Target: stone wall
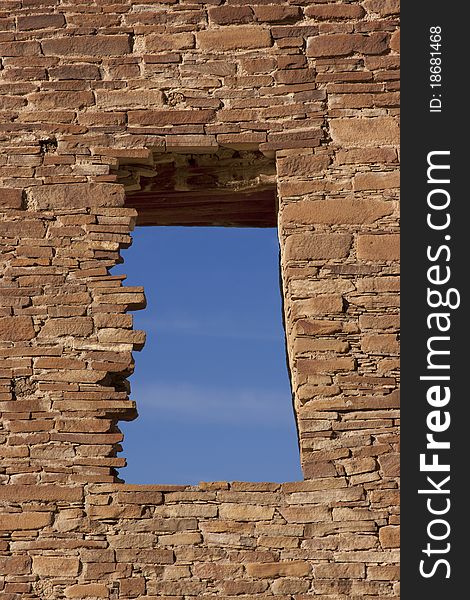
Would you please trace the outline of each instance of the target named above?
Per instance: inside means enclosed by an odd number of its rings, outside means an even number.
[[[79,598],[212,599],[346,600],[398,598],[398,133],[398,3],[394,0],[331,2],[320,0],[224,0],[4,0],[0,7],[0,233],[2,237],[0,325],[0,413],[0,592],[2,600]],[[131,486],[120,482],[115,471],[126,460],[117,456],[122,438],[117,423],[137,416],[127,380],[133,366],[132,351],[142,348],[146,334],[133,330],[130,311],[145,307],[144,289],[123,286],[123,277],[109,274],[127,245],[138,214],[120,176],[126,164],[143,173],[162,153],[218,155],[222,150],[261,153],[275,163],[287,345],[305,481],[293,483],[202,483],[198,486]]]

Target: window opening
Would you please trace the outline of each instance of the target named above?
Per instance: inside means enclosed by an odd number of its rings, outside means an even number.
[[[127,205],[137,207],[139,216],[133,246],[123,254],[124,262],[117,270],[128,275],[127,285],[144,285],[148,302],[147,308],[134,314],[134,328],[147,331],[147,345],[136,357],[136,370],[131,379],[131,398],[136,400],[140,421],[120,424],[125,437],[123,447],[128,466],[119,472],[127,483],[195,484],[202,480],[291,481],[302,479],[295,422],[286,363],[280,290],[275,197],[272,162],[261,154],[220,151],[218,155],[154,155],[152,167],[132,163],[119,171],[127,189]]]

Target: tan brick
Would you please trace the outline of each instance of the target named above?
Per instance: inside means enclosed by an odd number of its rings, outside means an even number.
[[[359,234],[357,242],[357,255],[359,259],[377,261],[388,261],[399,260],[400,256],[400,236],[397,234]]]
[[[177,533],[166,535],[159,536],[158,543],[159,541],[159,545],[174,545],[178,546],[183,545],[191,545],[200,544],[202,541],[202,537],[200,533],[196,532],[190,532],[186,533],[182,532],[183,533]]]
[[[65,17],[61,12],[56,14],[43,14],[24,16],[18,16],[17,22],[19,31],[30,30],[36,30],[50,28],[62,28],[65,24]]]
[[[75,557],[51,556],[33,556],[33,574],[43,576],[57,576],[59,573],[61,577],[73,576],[73,577],[78,575],[80,563],[79,559]]]
[[[373,329],[385,330],[390,329],[398,329],[400,325],[400,319],[399,315],[388,315],[390,314],[383,315],[365,314],[360,316],[359,321],[360,330]]]
[[[73,79],[100,79],[100,72],[99,67],[95,65],[85,64],[82,63],[75,65],[66,64],[48,69],[49,76],[55,79],[66,80]]]
[[[213,120],[215,116],[215,111],[207,109],[200,110],[137,110],[129,112],[129,126],[138,125],[160,127],[170,125],[206,124]]]
[[[86,363],[77,359],[57,358],[40,358],[35,360],[34,364],[36,368],[47,369],[82,369],[86,368]]]
[[[231,580],[229,579],[221,582],[221,588],[224,594],[232,595],[249,594],[255,594],[265,592],[268,587],[268,582],[264,581],[258,581],[250,579],[237,579]],[[241,598],[245,600],[246,596]]]
[[[382,548],[400,548],[400,526],[386,526],[380,528],[379,533],[379,538]]]
[[[331,514],[329,509],[325,506],[313,505],[308,506],[301,506],[281,507],[279,510],[284,519],[289,523],[297,523],[301,524],[310,523],[321,523],[327,521],[331,521]],[[336,475],[336,470],[334,474]]]
[[[379,457],[379,461],[381,469],[385,477],[398,477],[400,474],[400,455],[397,453],[390,453],[392,454],[383,455]]]
[[[400,174],[398,170],[393,172],[381,172],[359,173],[354,177],[353,188],[358,191],[365,190],[384,190],[394,188],[398,188],[400,184]]]
[[[349,146],[357,146],[358,144],[369,145],[397,145],[399,142],[399,126],[397,121],[392,117],[382,116],[384,117],[358,118],[344,118],[332,119],[330,122],[330,131],[334,142],[340,145]]]
[[[326,259],[345,258],[349,253],[352,242],[352,236],[349,234],[339,234],[335,233],[321,234],[311,233],[307,233],[290,235],[287,239],[285,246],[285,256],[286,260],[313,260]]]
[[[0,514],[0,530],[5,531],[30,530],[40,529],[50,524],[51,522],[51,513],[47,512],[19,512],[21,513]]]
[[[339,294],[326,294],[303,300],[292,302],[292,313],[294,317],[307,317],[321,315],[330,315],[344,312],[344,302],[342,296]]]
[[[298,334],[315,335],[325,335],[329,334],[338,333],[342,331],[343,327],[341,321],[317,320],[308,320],[302,319],[297,322],[296,326]]]
[[[124,191],[122,185],[103,183],[76,183],[67,185],[57,184],[37,186],[29,190],[29,195],[31,206],[38,210],[50,210],[66,208],[67,209],[93,207],[118,207],[124,205]]]
[[[392,581],[400,579],[400,568],[397,566],[367,566],[367,579],[373,580]]]
[[[305,12],[306,16],[321,20],[353,19],[359,19],[364,16],[365,12],[363,6],[356,4],[349,4],[342,3],[338,4],[328,4],[311,6],[305,7]]]
[[[217,580],[226,579],[241,575],[242,567],[241,565],[227,564],[222,564],[219,562],[213,562],[211,563],[203,563],[194,565],[192,569],[193,575],[201,579],[213,579]]]
[[[335,162],[338,164],[362,164],[375,163],[380,164],[397,163],[397,153],[395,149],[391,147],[385,147],[383,148],[354,148],[338,150],[335,155]]]
[[[246,571],[249,576],[254,577],[266,577],[271,578],[285,576],[302,577],[310,574],[311,570],[311,567],[309,563],[302,561],[289,561],[291,562],[251,563],[246,564]]]
[[[109,591],[106,585],[102,584],[94,583],[90,583],[88,584],[77,584],[70,586],[65,589],[65,598],[109,598]]]
[[[152,107],[159,106],[163,106],[163,95],[161,91],[157,90],[132,90],[126,89],[124,90],[96,91],[96,102],[97,106],[107,108],[117,108],[121,107],[125,110],[127,107],[146,106]]]
[[[396,30],[393,34],[391,38],[390,45],[391,50],[396,51],[394,52],[400,53],[400,30]]]
[[[208,12],[210,21],[220,25],[232,25],[238,23],[248,23],[253,21],[253,9],[249,6],[217,6],[219,7],[210,8]]]
[[[392,202],[370,199],[360,199],[346,198],[344,199],[318,200],[303,200],[296,202],[290,202],[284,207],[281,218],[283,222],[309,224],[361,224],[372,223],[380,219],[393,213],[394,207]]]
[[[130,53],[131,49],[128,35],[75,35],[77,36],[61,37],[46,39],[41,42],[42,51],[45,56],[95,56],[99,57],[104,56],[120,56]]]
[[[193,48],[195,43],[194,34],[187,32],[181,33],[149,34],[145,36],[145,49],[147,53],[166,51],[174,51]]]
[[[236,504],[222,504],[219,510],[220,518],[224,519],[242,521],[250,521],[271,520],[274,514],[274,508],[265,506],[259,506],[243,504],[242,505]]]
[[[0,223],[0,236],[9,237],[19,237],[23,239],[30,238],[43,238],[45,234],[45,224],[37,220],[31,220],[25,219],[20,221],[9,221]]]
[[[90,317],[72,317],[70,318],[52,318],[46,321],[39,334],[39,337],[57,337],[71,335],[79,337],[85,337],[92,333],[93,329],[93,319]]]
[[[280,177],[289,176],[309,175],[312,173],[321,171],[326,169],[330,163],[330,159],[328,156],[318,155],[300,155],[298,156],[290,156],[279,160],[278,165],[277,172]]]
[[[367,55],[382,54],[388,49],[388,35],[382,32],[378,32],[370,35],[354,34],[350,33],[346,34],[336,34],[322,35],[308,38],[306,54],[311,57],[338,56],[343,56],[355,53],[362,53]]]
[[[83,496],[83,490],[79,487],[69,487],[58,485],[20,485],[11,484],[0,486],[0,501],[16,501],[20,499],[23,501],[32,501],[53,502],[57,501],[74,502],[81,501]],[[36,513],[41,515],[45,513]]]
[[[231,27],[222,27],[218,29],[201,31],[196,33],[197,47],[203,50],[213,50],[218,51],[252,49],[269,47],[273,44],[269,30],[255,26],[240,25]]]
[[[375,354],[397,354],[399,351],[399,342],[396,334],[387,334],[383,333],[376,335],[367,335],[362,337],[361,342],[361,347],[364,352],[374,355]]]
[[[375,13],[379,14],[381,16],[385,16],[398,15],[400,12],[400,4],[399,0],[365,0],[364,5],[368,12]]]
[[[355,564],[345,563],[343,564],[333,563],[316,565],[314,571],[316,579],[324,578],[327,579],[360,579],[365,577],[365,566],[361,564]]]
[[[271,587],[272,590],[275,595],[290,594],[296,594],[306,592],[309,588],[311,584],[309,580],[305,580],[294,578],[282,577],[274,581]]]
[[[356,369],[356,364],[355,359],[351,358],[318,359],[313,359],[301,358],[297,360],[297,369],[304,374],[310,374],[325,373],[345,371],[351,371]]]
[[[20,556],[0,556],[0,572],[3,576],[8,575],[26,575],[30,573],[31,565],[31,557],[22,555]]]
[[[300,16],[300,7],[294,6],[277,6],[273,4],[269,5],[255,5],[253,9],[255,13],[256,20],[260,22],[280,22],[296,18]]]
[[[0,340],[13,342],[18,341],[25,341],[30,340],[35,337],[35,333],[32,318],[28,316],[20,316],[16,317],[0,317]]]
[[[357,281],[356,286],[358,292],[384,292],[388,291],[393,292],[400,290],[400,280],[398,276],[389,277],[386,276],[382,277],[364,278]],[[371,315],[361,315],[366,318]],[[372,315],[373,318],[376,315]]]
[[[0,188],[0,207],[5,208],[20,209],[22,206],[22,190],[14,188]]]
[[[41,47],[37,41],[15,41],[13,42],[4,42],[0,43],[0,56],[5,57],[18,57],[35,56],[39,56],[41,52]]]

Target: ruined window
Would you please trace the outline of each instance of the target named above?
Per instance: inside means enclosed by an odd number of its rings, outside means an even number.
[[[138,215],[133,247],[124,254],[125,263],[118,271],[128,274],[129,285],[145,285],[148,308],[134,315],[136,328],[147,331],[147,343],[143,352],[136,356],[136,374],[131,378],[132,396],[136,401],[141,420],[124,425],[124,453],[130,465],[119,474],[129,483],[196,483],[201,480],[296,480],[301,478],[296,434],[285,355],[278,267],[277,216],[273,162],[260,153],[221,150],[211,154],[154,154],[149,165],[137,163],[121,166],[119,175],[127,190],[127,204],[137,209]]]

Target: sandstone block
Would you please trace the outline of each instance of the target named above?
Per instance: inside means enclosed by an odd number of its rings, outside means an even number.
[[[372,354],[397,354],[399,351],[399,342],[396,334],[387,334],[384,333],[376,335],[371,334],[362,337],[361,342],[361,347],[364,352]]]
[[[306,16],[321,20],[355,19],[359,19],[363,17],[365,13],[364,8],[358,4],[350,4],[340,3],[333,4],[327,3],[329,4],[323,4],[305,7],[305,12]]]
[[[308,155],[290,156],[279,160],[278,165],[278,174],[280,177],[289,176],[310,175],[312,173],[321,171],[326,169],[330,162],[329,156],[313,155]]]
[[[368,12],[376,13],[383,17],[388,16],[395,15],[399,14],[400,10],[400,4],[399,0],[367,0],[363,3]]]
[[[361,564],[342,563],[330,563],[326,564],[317,565],[314,570],[316,578],[335,579],[360,579],[365,577],[365,566]]]
[[[21,209],[22,205],[22,190],[15,188],[0,188],[0,207],[4,208]]]
[[[400,577],[400,570],[398,566],[367,566],[367,578],[373,580],[378,580],[389,581],[398,580]]]
[[[151,34],[145,36],[145,49],[147,53],[166,51],[172,51],[194,48],[195,39],[193,34],[188,32],[179,33]]]
[[[0,531],[34,530],[36,529],[40,529],[47,526],[51,523],[51,513],[47,512],[22,512],[20,513],[6,513],[0,514]]]
[[[383,116],[382,117],[360,118],[335,118],[330,121],[330,130],[333,141],[340,145],[354,147],[360,145],[398,145],[399,141],[399,126],[397,121],[393,117]]]
[[[234,504],[222,504],[219,511],[220,518],[224,519],[240,521],[250,521],[271,520],[274,514],[274,508],[265,506],[259,506],[243,504],[244,505]]]
[[[97,106],[107,108],[123,108],[139,106],[146,106],[153,107],[163,105],[163,95],[161,91],[157,90],[132,90],[127,89],[123,90],[116,90],[96,91],[96,102]]]
[[[106,56],[121,56],[130,53],[131,49],[128,35],[101,35],[79,35],[46,39],[41,42],[42,51],[45,56],[95,56],[99,57]]]
[[[51,556],[33,556],[33,574],[47,576],[57,576],[59,573],[61,577],[73,576],[74,577],[78,575],[80,563],[79,559],[75,557]]]
[[[318,505],[319,506],[311,506],[298,506],[284,507],[280,508],[280,512],[284,519],[289,523],[297,523],[301,524],[310,523],[322,523],[331,521],[331,511],[326,507]]]
[[[309,589],[310,585],[310,581],[296,578],[283,577],[274,581],[271,587],[272,590],[275,595],[289,594],[288,595],[301,593],[305,592]]]
[[[397,234],[359,234],[357,242],[357,255],[359,259],[377,261],[390,261],[399,260],[400,256],[400,236]]]
[[[79,337],[85,337],[92,333],[93,329],[93,319],[90,317],[71,317],[69,318],[52,318],[46,321],[39,334],[39,337],[57,337],[71,335]]]
[[[25,219],[20,221],[8,221],[0,223],[0,236],[12,238],[17,237],[24,239],[29,238],[33,239],[38,238],[43,238],[45,234],[45,224],[37,220],[33,220]]]
[[[297,331],[299,334],[312,335],[324,335],[338,333],[342,331],[343,327],[341,321],[317,320],[309,320],[301,319],[296,324]],[[323,382],[328,384],[328,381]]]
[[[251,6],[219,6],[212,8],[210,8],[208,12],[210,21],[211,21],[220,25],[232,25],[238,23],[248,23],[253,21],[253,11]]]
[[[39,56],[41,52],[41,47],[37,41],[15,41],[13,42],[4,42],[0,43],[0,56],[5,57],[18,57],[35,56]]]
[[[400,548],[400,526],[386,526],[380,528],[379,533],[379,539],[381,544],[383,548]]]
[[[55,79],[63,80],[86,79],[100,79],[100,71],[98,66],[94,65],[78,63],[80,64],[66,64],[48,69],[49,76]]]
[[[29,190],[29,198],[32,207],[37,210],[45,210],[81,208],[90,207],[120,207],[124,205],[124,190],[121,185],[104,183],[79,183],[65,185],[57,184],[37,186]]]
[[[342,296],[339,294],[326,294],[315,297],[298,301],[293,301],[292,306],[292,310],[293,316],[299,317],[308,317],[322,315],[329,315],[335,313],[340,313],[344,312],[344,304]]]
[[[335,233],[321,234],[309,233],[295,234],[288,236],[285,247],[285,256],[286,260],[313,260],[326,259],[345,258],[349,253],[352,242],[352,236],[348,234],[339,234]]]
[[[297,202],[290,202],[283,209],[281,218],[283,222],[309,224],[326,224],[330,225],[339,224],[361,224],[372,223],[385,216],[392,214],[394,210],[394,206],[392,202],[382,201],[383,200],[344,198],[346,199],[316,200],[301,200]]]
[[[258,5],[253,7],[255,14],[256,20],[260,22],[281,22],[296,18],[300,16],[300,7],[294,6],[277,6],[273,4],[269,5]]]
[[[213,579],[218,580],[232,578],[241,574],[242,566],[235,564],[225,564],[218,562],[214,562],[210,563],[203,563],[195,565],[192,570],[195,576],[201,579]]]
[[[352,371],[356,369],[356,363],[354,358],[315,359],[307,359],[301,358],[297,360],[297,368],[300,373],[307,374],[327,373],[345,371]]]
[[[273,578],[285,576],[302,577],[310,574],[311,570],[310,564],[304,561],[288,561],[284,562],[250,563],[246,564],[246,571],[249,576],[254,577],[262,577]]]
[[[240,26],[232,26],[222,27],[218,29],[201,31],[196,34],[197,47],[203,50],[218,51],[251,49],[271,47],[272,43],[270,31],[261,27],[242,25]]]
[[[400,175],[399,171],[395,171],[391,172],[381,172],[358,173],[354,178],[353,185],[354,189],[359,191],[364,190],[384,190],[392,188],[398,188],[400,184]]]
[[[59,501],[66,502],[74,502],[81,501],[83,494],[82,488],[78,487],[69,487],[58,485],[32,485],[10,484],[0,486],[0,501],[18,501],[19,498],[23,501],[30,501],[55,502]]]
[[[345,56],[354,53],[362,53],[368,55],[383,54],[388,48],[388,34],[382,32],[378,32],[370,35],[354,34],[334,34],[324,35],[308,38],[306,55],[312,57],[337,56]]]
[[[400,474],[400,455],[396,453],[390,453],[379,457],[379,461],[381,469],[385,477],[398,477]]]
[[[50,28],[59,28],[65,25],[65,16],[61,13],[56,14],[42,14],[26,16],[18,16],[18,30],[22,31],[29,30],[34,30]]]
[[[32,318],[28,316],[16,316],[14,317],[0,317],[0,340],[13,342],[18,341],[25,341],[30,340],[35,337],[35,333]]]
[[[103,584],[93,583],[88,584],[77,584],[70,586],[65,589],[65,598],[109,598],[109,592],[107,586]]]
[[[129,126],[149,126],[160,127],[170,125],[205,124],[213,120],[215,116],[215,111],[209,109],[193,110],[178,110],[137,110],[129,112]]]
[[[26,575],[30,573],[31,563],[31,558],[28,556],[21,555],[19,556],[0,556],[0,572],[3,576],[8,575]]]
[[[398,30],[393,33],[390,43],[390,48],[394,51],[398,53],[400,52],[400,30]]]

